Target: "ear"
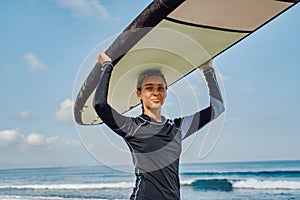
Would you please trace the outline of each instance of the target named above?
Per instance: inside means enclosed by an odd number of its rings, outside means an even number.
[[[137,97],[140,99],[141,99],[141,92],[142,91],[138,90],[136,92]]]

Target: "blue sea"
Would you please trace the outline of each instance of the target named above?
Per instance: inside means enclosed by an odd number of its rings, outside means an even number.
[[[300,199],[300,161],[273,161],[271,162],[245,162],[223,163],[210,163],[182,164],[180,167],[181,191],[181,200],[220,199],[268,199],[272,200],[283,199]],[[133,174],[122,172],[101,165],[97,166],[75,167],[24,168],[12,169],[0,169],[0,200],[83,200],[106,199],[128,199],[131,193],[135,178]]]

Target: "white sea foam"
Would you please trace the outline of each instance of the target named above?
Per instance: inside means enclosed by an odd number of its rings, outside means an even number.
[[[298,181],[277,180],[261,180],[253,179],[249,179],[247,180],[235,182],[233,184],[233,188],[253,189],[287,189],[296,190],[300,189],[300,182]]]
[[[61,190],[80,189],[98,189],[113,188],[111,189],[118,188],[131,188],[134,186],[133,183],[129,182],[117,182],[115,183],[106,183],[86,184],[49,184],[29,185],[12,185],[0,186],[0,189],[44,189]]]
[[[42,184],[22,185],[0,185],[0,189],[37,189],[35,190],[42,189],[62,190],[81,189],[105,189],[109,188],[113,189],[122,188],[126,189],[127,188],[133,188],[134,186],[134,182],[116,182],[114,183],[100,183],[80,184]],[[198,179],[188,179],[186,180],[181,180],[180,183],[182,185],[189,185],[196,181]]]
[[[2,196],[1,194],[0,199],[3,200],[84,200],[84,198],[69,198],[57,197],[41,196],[17,196],[13,195],[9,196],[8,195]],[[97,200],[106,200],[108,199],[100,199],[98,197]],[[96,200],[96,199],[90,198],[92,199],[88,199],[91,200]]]
[[[186,180],[181,180],[180,183],[182,185],[190,185],[198,179],[188,179]]]

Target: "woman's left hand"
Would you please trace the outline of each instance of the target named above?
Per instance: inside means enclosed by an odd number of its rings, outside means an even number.
[[[209,68],[213,66],[213,59],[210,59],[210,60],[201,65],[199,68],[204,71],[204,70]]]

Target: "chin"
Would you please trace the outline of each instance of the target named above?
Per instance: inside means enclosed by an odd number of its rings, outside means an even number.
[[[154,104],[150,107],[153,109],[157,109],[161,108],[163,104],[161,103],[156,103],[158,104]]]

